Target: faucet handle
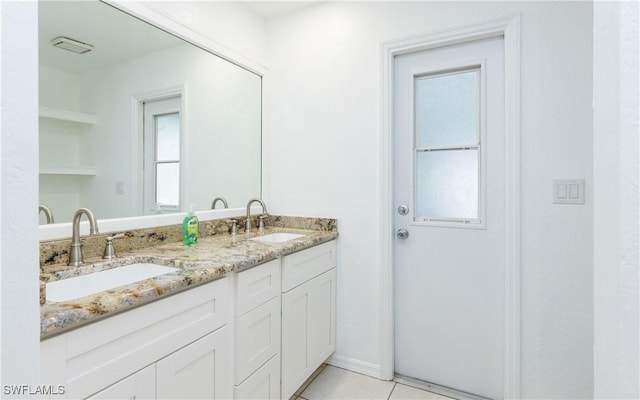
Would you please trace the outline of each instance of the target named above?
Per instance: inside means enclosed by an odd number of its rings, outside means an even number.
[[[107,241],[105,248],[102,258],[105,259],[110,259],[117,258],[117,257],[114,246],[113,245],[113,240],[118,239],[124,238],[125,237],[124,233],[120,233],[112,236],[108,236],[106,239],[106,243]]]
[[[112,236],[108,236],[106,239],[107,241],[111,241],[115,239],[120,239],[125,237],[125,234],[123,233],[119,233],[117,234]]]
[[[232,224],[231,229],[231,235],[236,235],[237,233],[237,220],[235,219],[230,219],[225,222]]]
[[[259,226],[258,228],[259,232],[263,232],[265,228],[264,219],[268,217],[268,214],[263,214],[258,217],[259,219]]]

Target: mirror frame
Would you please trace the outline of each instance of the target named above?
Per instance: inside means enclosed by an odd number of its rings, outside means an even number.
[[[128,0],[99,0],[104,3],[173,35],[240,67],[259,75],[262,79],[262,132],[261,193],[261,198],[265,198],[266,189],[265,174],[266,161],[265,150],[265,123],[264,100],[266,67],[244,56],[217,43],[211,39],[148,7],[141,3]],[[117,218],[97,220],[100,233],[105,233],[136,229],[143,229],[161,226],[181,224],[186,212],[180,212],[169,214]],[[44,241],[70,238],[72,231],[72,222],[66,222],[47,225],[39,225],[39,240]],[[246,215],[246,207],[197,211],[195,213],[201,221],[242,216]],[[88,221],[81,221],[81,235],[89,234]],[[259,212],[260,206],[252,207],[252,212]]]

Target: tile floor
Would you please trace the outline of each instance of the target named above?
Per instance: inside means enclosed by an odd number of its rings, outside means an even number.
[[[390,381],[382,381],[358,373],[324,364],[312,375],[290,400],[332,400],[342,399],[346,400],[355,399],[378,400],[423,399],[434,400],[451,400],[451,398]]]

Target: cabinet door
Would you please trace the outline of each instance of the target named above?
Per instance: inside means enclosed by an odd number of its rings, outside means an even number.
[[[273,400],[280,399],[280,358],[277,354],[269,361],[241,384],[235,387],[235,394],[234,398],[238,400]]]
[[[230,329],[225,326],[162,359],[156,363],[156,393],[158,399],[229,399],[232,394],[232,379],[229,373],[230,355],[229,349],[231,342],[229,335]]]
[[[155,390],[155,364],[143,369],[128,377],[89,397],[89,399],[96,400],[112,400],[116,399],[121,400],[132,400],[155,399],[156,395]]]
[[[280,352],[281,306],[280,295],[265,304],[236,319],[235,364],[235,383],[239,384],[266,362]]]
[[[335,268],[334,268],[282,295],[282,397],[288,399],[323,362],[335,351]]]
[[[335,268],[309,282],[312,283],[309,300],[309,311],[307,345],[307,355],[310,365],[309,377],[335,350],[335,318],[336,314],[335,305],[336,287],[335,289],[336,275]]]

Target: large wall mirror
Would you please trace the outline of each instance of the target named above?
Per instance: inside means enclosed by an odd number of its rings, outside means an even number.
[[[40,193],[40,203],[52,210],[55,223],[69,222],[78,208],[89,207],[99,219],[118,218],[185,211],[192,205],[196,211],[210,209],[214,197],[224,197],[229,207],[243,207],[249,198],[261,196],[261,116],[262,80],[260,76],[204,50],[98,0],[86,1],[40,1],[39,7]],[[45,224],[46,216],[41,212],[40,222]]]

